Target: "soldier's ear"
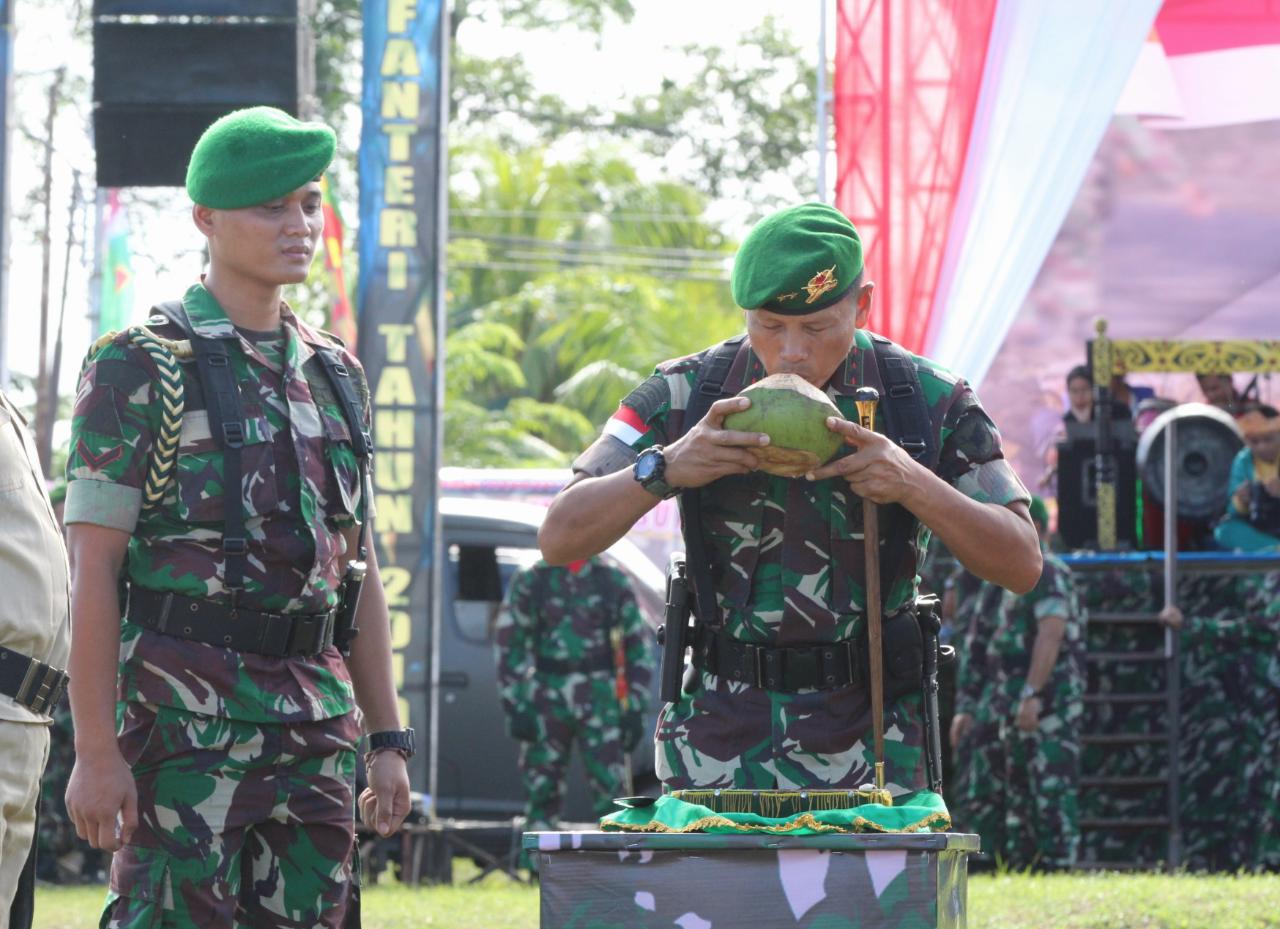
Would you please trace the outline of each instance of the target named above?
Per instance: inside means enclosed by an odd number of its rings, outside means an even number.
[[[214,214],[217,212],[211,208],[197,203],[192,205],[192,215],[193,221],[199,231],[207,237],[212,236],[214,229]]]

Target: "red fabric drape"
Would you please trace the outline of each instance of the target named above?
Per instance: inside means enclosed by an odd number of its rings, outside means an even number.
[[[922,350],[947,234],[968,148],[969,136],[980,88],[996,0],[839,0],[833,101],[837,159],[836,205],[857,225],[864,242],[868,278],[877,284],[871,328],[917,352]]]

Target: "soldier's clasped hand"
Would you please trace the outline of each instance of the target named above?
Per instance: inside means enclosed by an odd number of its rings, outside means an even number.
[[[878,504],[903,503],[913,491],[919,487],[922,468],[901,447],[886,436],[867,429],[851,421],[832,416],[827,419],[828,428],[842,436],[846,445],[856,448],[856,453],[838,458],[806,475],[806,479],[815,481],[831,477],[840,477],[847,481],[857,495]]]
[[[767,434],[724,429],[725,416],[749,408],[751,399],[739,396],[718,401],[711,405],[705,417],[677,441],[665,449],[666,465],[665,480],[674,487],[702,487],[723,476],[748,473],[759,468],[759,458],[750,450],[770,444]]]

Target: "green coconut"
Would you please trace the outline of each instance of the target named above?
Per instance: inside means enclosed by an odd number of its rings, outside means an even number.
[[[770,445],[752,451],[762,460],[761,470],[784,477],[799,477],[830,460],[843,443],[842,436],[829,430],[825,422],[829,416],[841,416],[840,411],[829,397],[800,376],[792,374],[776,374],[765,378],[745,389],[738,395],[751,398],[751,407],[726,416],[723,427],[730,430],[766,433],[770,438]]]

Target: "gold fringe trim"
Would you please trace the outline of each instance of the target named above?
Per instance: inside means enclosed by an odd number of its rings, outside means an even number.
[[[758,807],[761,815],[767,818],[781,818],[805,811],[829,811],[851,809],[869,803],[890,807],[894,804],[892,796],[886,789],[858,790],[753,790],[736,788],[706,789],[678,789],[670,793],[673,797],[687,803],[704,806],[716,812],[741,814],[754,813]]]
[[[603,824],[610,829],[640,833],[684,834],[704,831],[709,828],[722,828],[741,833],[758,833],[781,834],[793,832],[800,828],[809,828],[820,834],[849,833],[855,827],[878,833],[914,833],[925,827],[940,825],[945,829],[951,826],[949,814],[933,813],[905,827],[891,829],[860,816],[847,826],[843,826],[820,822],[809,813],[805,813],[786,824],[741,824],[717,815],[700,818],[682,828],[674,828],[655,821],[640,826],[611,820]]]

